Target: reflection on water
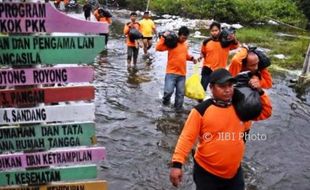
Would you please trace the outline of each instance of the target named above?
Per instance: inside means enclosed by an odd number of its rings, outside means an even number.
[[[151,52],[155,58],[152,64],[147,64],[141,57],[142,53],[140,52],[137,66],[127,69],[126,56],[126,49],[123,39],[117,40],[112,37],[109,42],[107,51],[97,57],[95,87],[96,85],[96,126],[98,143],[107,148],[107,160],[101,163],[98,178],[108,180],[110,190],[165,190],[174,189],[170,184],[168,176],[171,155],[188,113],[197,102],[185,98],[185,112],[177,115],[171,107],[165,107],[160,104],[163,91],[166,57],[165,53]],[[247,141],[247,149],[243,163],[248,190],[275,189],[296,189],[300,190],[309,189],[310,181],[310,127],[309,122],[310,118],[309,93],[305,93],[303,101],[298,98],[293,88],[288,88],[290,76],[278,74],[274,74],[274,88],[268,91],[273,103],[273,116],[267,121],[255,123],[251,131],[252,134],[263,134],[267,136],[266,141]],[[185,167],[185,172],[182,187],[178,189],[187,190],[195,189],[192,180],[192,159],[190,155],[188,163]],[[193,42],[192,46],[195,52],[199,52],[199,42]],[[189,64],[189,76],[192,72],[192,65]]]

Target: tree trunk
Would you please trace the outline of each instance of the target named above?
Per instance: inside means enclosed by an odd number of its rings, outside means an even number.
[[[302,72],[298,80],[298,85],[303,86],[304,86],[310,83],[310,44],[309,44],[307,52],[305,58],[303,66]]]

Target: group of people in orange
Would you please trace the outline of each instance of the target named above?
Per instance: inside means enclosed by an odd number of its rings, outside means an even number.
[[[261,58],[246,45],[241,45],[233,32],[228,35],[229,44],[223,45],[221,42],[221,26],[219,22],[214,22],[209,26],[210,36],[202,42],[200,51],[201,55],[196,58],[189,53],[187,40],[190,34],[190,30],[185,26],[180,27],[177,34],[177,40],[174,47],[169,46],[165,41],[169,38],[170,32],[164,32],[160,37],[155,47],[156,51],[168,51],[166,72],[164,86],[164,93],[162,102],[165,106],[170,104],[170,99],[175,91],[175,98],[174,107],[177,112],[182,112],[185,92],[185,84],[187,68],[187,61],[191,61],[195,64],[202,60],[201,80],[201,84],[205,90],[210,89],[211,93],[211,98],[204,100],[199,100],[199,104],[192,109],[187,120],[177,143],[172,157],[170,173],[170,181],[175,186],[179,186],[182,180],[183,172],[182,167],[185,163],[190,152],[198,139],[194,156],[194,168],[193,175],[197,190],[245,190],[243,173],[241,163],[244,154],[245,146],[245,140],[244,135],[248,135],[253,121],[264,120],[270,117],[272,112],[271,102],[264,89],[272,88],[272,79],[271,75],[266,67],[260,67]],[[149,57],[148,50],[151,48],[153,35],[157,33],[155,23],[151,20],[148,10],[143,15],[143,19],[138,22],[136,12],[130,13],[130,21],[124,25],[123,33],[126,37],[127,51],[127,58],[128,68],[131,64],[136,65],[139,52],[139,47],[143,47],[144,56]],[[247,83],[248,87],[259,94],[259,99],[261,106],[260,114],[256,117],[249,120],[243,120],[238,114],[233,101],[235,90],[236,76],[245,71],[248,72],[250,77]],[[111,16],[105,13],[103,9],[98,8],[93,13],[98,22],[112,23]],[[228,62],[229,51],[239,48],[239,50],[232,58],[229,65]],[[223,133],[231,135],[232,138],[221,139]],[[108,40],[108,34],[101,34],[106,36],[106,44]],[[84,17],[88,19],[90,13]],[[253,110],[244,110],[249,113]]]
[[[94,8],[88,1],[84,4],[83,8],[85,20],[89,20],[89,22],[91,17],[91,13],[93,14],[96,20],[96,21],[106,23],[109,25],[113,24],[112,23],[112,16],[109,11],[99,6],[97,6]],[[105,36],[105,45],[107,45],[109,36],[109,33],[100,33],[100,35]]]
[[[258,55],[250,50],[248,46],[240,44],[234,33],[229,34],[228,38],[230,43],[224,46],[221,43],[221,26],[219,22],[214,22],[209,26],[210,33],[210,37],[203,41],[201,48],[201,56],[197,59],[189,54],[187,40],[189,36],[189,29],[183,25],[178,32],[178,41],[176,47],[170,49],[165,43],[165,39],[170,34],[166,31],[157,43],[156,48],[157,51],[168,51],[168,57],[164,88],[163,104],[166,105],[170,104],[170,99],[175,90],[175,101],[174,106],[177,112],[182,109],[183,105],[186,70],[186,62],[191,61],[195,64],[202,59],[203,63],[201,74],[201,84],[205,90],[209,87],[211,92],[211,98],[199,101],[200,103],[192,109],[185,124],[177,143],[172,157],[170,173],[170,181],[175,186],[179,186],[182,180],[183,174],[182,166],[184,165],[192,148],[198,140],[194,155],[194,162],[193,177],[197,190],[245,190],[244,178],[241,163],[244,154],[246,138],[243,138],[248,135],[253,121],[264,120],[270,117],[272,112],[271,102],[264,89],[272,88],[272,79],[267,67],[260,67],[260,59]],[[234,84],[237,82],[235,76],[242,72],[248,72],[250,77],[247,83],[248,88],[258,93],[258,101],[260,101],[261,110],[258,115],[250,120],[245,120],[240,117],[236,108],[238,105],[233,101],[236,90]],[[230,50],[241,48],[233,57],[227,69],[228,58]],[[250,113],[254,110],[244,110],[243,112]]]
[[[187,40],[190,33],[189,29],[185,26],[180,27],[177,34],[177,43],[172,47],[166,42],[171,32],[164,32],[160,37],[155,47],[156,51],[168,51],[167,62],[164,86],[164,93],[162,101],[163,105],[169,105],[171,97],[175,92],[175,98],[174,107],[177,112],[182,112],[184,99],[187,61],[191,61],[195,64],[202,60],[201,83],[204,89],[210,88],[211,94],[211,98],[204,100],[199,100],[199,104],[192,109],[185,124],[177,143],[172,157],[170,173],[170,181],[175,186],[179,186],[182,180],[183,174],[182,166],[184,165],[190,152],[198,139],[194,156],[194,168],[193,175],[197,190],[245,190],[244,178],[241,163],[244,153],[247,136],[250,135],[250,130],[253,121],[264,120],[270,117],[272,113],[272,107],[271,102],[264,90],[272,87],[272,78],[267,68],[261,66],[261,61],[259,55],[253,51],[246,45],[241,45],[237,39],[235,33],[229,33],[227,37],[228,44],[223,44],[221,40],[222,31],[220,23],[214,22],[209,26],[210,36],[202,42],[201,49],[201,55],[197,58],[189,54]],[[157,34],[155,25],[149,16],[148,12],[144,13],[143,20],[137,23],[137,14],[133,11],[130,15],[130,22],[126,23],[124,27],[124,32],[127,42],[127,56],[128,66],[136,65],[139,50],[139,46],[137,42],[143,39],[144,54],[147,55],[147,51],[150,47],[153,34]],[[255,117],[246,120],[239,115],[237,108],[236,101],[233,101],[234,98],[236,78],[241,72],[247,72],[249,77],[246,83],[247,87],[257,93],[261,109]],[[229,51],[239,48],[239,50],[232,58],[228,66],[228,61]],[[250,113],[255,110],[243,110],[243,113]],[[139,36],[137,31],[140,31],[143,35]],[[222,139],[223,135],[230,137]],[[131,39],[131,35],[137,37]]]
[[[264,89],[272,88],[272,79],[271,75],[266,67],[260,67],[260,58],[256,53],[251,51],[247,45],[241,45],[234,33],[229,34],[227,38],[230,43],[227,45],[223,45],[220,38],[221,34],[221,26],[219,22],[214,22],[209,26],[210,33],[210,37],[203,41],[201,47],[201,55],[197,58],[189,54],[187,40],[190,33],[189,29],[185,26],[180,27],[177,34],[177,42],[175,47],[168,46],[166,42],[171,32],[164,32],[157,43],[155,49],[158,51],[168,51],[166,71],[164,86],[163,105],[169,105],[171,97],[175,91],[175,99],[174,106],[177,112],[182,111],[183,107],[185,87],[187,61],[191,61],[195,64],[202,60],[201,83],[204,89],[210,88],[211,94],[211,98],[204,100],[199,100],[200,103],[192,109],[185,124],[177,143],[172,157],[170,173],[170,181],[175,186],[179,186],[182,180],[183,174],[182,166],[184,165],[190,152],[197,141],[194,157],[194,168],[193,175],[197,190],[245,190],[244,178],[241,163],[244,154],[246,138],[243,138],[251,132],[249,132],[252,125],[252,121],[264,120],[270,117],[272,112],[272,107],[271,102]],[[257,93],[261,108],[259,115],[249,120],[244,120],[238,114],[233,101],[235,90],[236,76],[243,72],[248,72],[250,77],[247,83],[248,87]],[[135,39],[130,39],[130,35],[136,34],[134,30],[143,31],[143,27],[140,22],[136,22],[137,14],[133,11],[130,15],[130,22],[126,23],[124,27],[124,33],[127,37],[127,58],[129,67],[133,59],[134,66],[136,64],[139,50],[137,39],[143,38],[144,42],[144,53],[146,54],[148,48],[152,45],[146,43],[153,38],[143,35],[139,38]],[[227,66],[229,51],[239,48],[239,50],[232,58],[229,65]],[[155,26],[152,22],[148,22],[148,33],[156,32]],[[223,134],[230,135],[230,138],[223,139]],[[144,13],[144,19],[149,19],[148,13]],[[243,110],[249,113],[253,110]]]
[[[139,52],[139,46],[143,47],[144,55],[145,59],[146,58],[150,56],[148,52],[148,51],[152,46],[153,35],[157,33],[155,24],[151,18],[150,19],[150,14],[147,10],[143,15],[143,19],[138,22],[137,19],[138,14],[136,12],[132,12],[130,15],[130,22],[126,23],[123,30],[125,37],[126,35],[127,53],[127,59],[128,67],[132,66],[131,65],[131,61],[134,65],[136,65]]]

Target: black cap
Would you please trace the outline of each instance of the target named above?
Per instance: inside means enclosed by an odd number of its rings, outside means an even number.
[[[217,69],[211,73],[210,78],[210,83],[213,84],[223,84],[227,82],[231,82],[233,83],[237,81],[231,76],[230,72],[223,68],[219,68],[221,69]]]
[[[130,16],[137,16],[137,13],[135,12],[131,12]]]
[[[144,14],[145,15],[149,14],[149,11],[145,11]]]

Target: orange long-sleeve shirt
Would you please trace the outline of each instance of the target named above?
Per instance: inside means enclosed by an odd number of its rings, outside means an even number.
[[[201,52],[204,57],[203,56],[204,60],[203,66],[206,66],[210,68],[213,70],[220,68],[224,68],[226,67],[229,53],[230,50],[235,49],[239,47],[239,43],[235,44],[231,44],[231,45],[223,49],[219,41],[211,40],[204,45],[203,43],[201,47]]]
[[[130,40],[128,34],[130,30],[129,24],[132,22],[128,22],[130,23],[125,24],[123,31],[123,32],[126,37],[126,42],[127,46],[131,47],[135,47],[136,45],[136,43],[131,41]],[[134,22],[132,25],[132,27],[133,27],[138,30],[140,31],[140,24],[138,22]]]
[[[217,176],[228,179],[234,177],[240,165],[240,163],[243,157],[245,148],[243,140],[243,133],[246,129],[246,124],[240,121],[232,105],[231,106],[224,108],[215,105],[211,99],[210,99],[200,104],[193,109],[192,110],[187,120],[177,143],[172,159],[173,165],[182,166],[185,162],[187,157],[198,137],[199,142],[194,156],[197,163],[207,171]],[[261,115],[257,119],[259,120],[266,119],[271,116],[272,109],[270,100],[266,94],[261,96],[261,100],[263,108]]]
[[[231,63],[229,67],[229,72],[233,75],[231,76],[235,76],[244,70],[242,63],[242,59],[243,61],[247,56],[248,52],[246,48],[241,48],[241,50],[232,57]],[[272,87],[272,77],[267,68],[266,68],[259,71],[260,77],[260,81],[261,87],[267,89]]]
[[[172,49],[168,48],[164,43],[164,39],[162,36],[156,45],[156,50],[159,51],[168,51],[168,61],[166,69],[166,73],[172,74],[176,74],[184,76],[186,75],[186,61],[188,60],[192,60],[193,58],[193,56],[189,55],[188,51],[188,47],[186,42],[182,43],[178,43],[176,47]]]

